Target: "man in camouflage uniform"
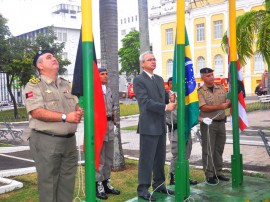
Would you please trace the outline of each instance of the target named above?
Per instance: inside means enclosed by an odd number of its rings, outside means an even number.
[[[225,121],[226,121],[225,110],[230,107],[230,100],[227,99],[227,93],[223,85],[218,85],[214,84],[214,79],[213,70],[207,67],[200,70],[202,80],[204,81],[204,85],[198,89],[199,103],[200,111],[200,116],[202,117],[202,121],[200,125],[200,128],[202,136],[202,154],[203,168],[205,172],[206,181],[211,184],[216,184],[217,180],[229,181],[229,178],[225,176],[222,172],[223,165],[223,161],[222,157],[226,140],[226,136]]]
[[[115,138],[114,129],[114,101],[111,89],[107,87],[108,80],[107,71],[105,68],[99,68],[99,73],[102,85],[103,95],[104,93],[104,99],[106,107],[107,123],[107,131],[104,140],[102,148],[100,154],[100,163],[98,171],[96,173],[96,197],[105,200],[108,198],[107,194],[111,194],[118,195],[120,194],[120,191],[116,190],[110,183],[110,178],[114,155],[114,136]]]
[[[30,145],[30,150],[34,159],[38,176],[39,201],[44,202],[72,202],[73,196],[78,158],[76,144],[75,132],[83,114],[83,110],[78,106],[78,100],[76,96],[71,95],[70,83],[62,78],[58,78],[59,63],[50,50],[41,50],[36,53],[32,64],[36,67],[40,74],[40,78],[31,79],[27,84],[25,88],[24,99],[26,105],[26,109],[29,115],[29,126],[31,130],[29,139]]]

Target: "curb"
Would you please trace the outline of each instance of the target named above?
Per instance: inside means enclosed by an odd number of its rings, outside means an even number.
[[[0,178],[0,182],[8,185],[1,186],[0,189],[0,194],[1,194],[13,191],[13,190],[22,188],[23,187],[23,183],[17,181],[4,178]]]

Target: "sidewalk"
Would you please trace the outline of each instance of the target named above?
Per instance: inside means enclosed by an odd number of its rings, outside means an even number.
[[[23,135],[24,142],[18,142],[19,145],[12,147],[0,147],[0,157],[1,163],[0,168],[0,183],[1,181],[1,177],[5,177],[25,174],[31,172],[35,172],[33,161],[29,152],[27,137]],[[270,158],[267,153],[265,148],[262,146],[240,145],[240,152],[243,157],[243,166],[245,170],[265,173],[270,177]],[[255,130],[255,132],[244,132],[239,135],[242,137],[253,134],[257,136],[256,130],[261,129],[270,131],[270,110],[266,110],[262,111],[256,111],[248,113],[249,129]],[[125,157],[129,158],[138,159],[139,155],[139,135],[134,131],[129,131],[121,130],[121,135],[122,145]],[[193,147],[190,160],[190,166],[194,167],[201,168],[202,164],[201,159],[201,146],[193,133],[192,137],[193,141]],[[225,168],[230,169],[231,167],[231,156],[233,153],[233,144],[226,143],[223,156]],[[138,114],[133,116],[125,117],[121,117],[120,123],[121,128],[137,125],[138,123]],[[76,134],[77,140],[77,145],[81,145],[83,143],[84,123],[80,123]],[[167,137],[166,161],[169,163],[171,157],[169,141]],[[231,125],[228,121],[226,124],[227,136],[231,136],[232,131]],[[8,164],[5,162],[14,162],[11,168],[3,169],[2,166]]]

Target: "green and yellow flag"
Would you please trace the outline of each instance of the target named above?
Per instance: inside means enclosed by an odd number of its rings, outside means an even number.
[[[196,81],[194,75],[193,64],[190,49],[188,37],[186,29],[185,30],[185,132],[186,140],[187,140],[192,127],[196,125],[198,123],[199,109],[198,99],[198,95],[196,87]],[[176,49],[175,47],[174,53],[173,74],[173,91],[176,91],[177,84],[178,82],[177,73],[177,69],[179,68],[176,63],[176,59],[177,55]]]

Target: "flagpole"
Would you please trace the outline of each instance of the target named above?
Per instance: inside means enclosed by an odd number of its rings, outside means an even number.
[[[177,111],[178,138],[178,158],[175,164],[176,175],[175,178],[176,183],[175,184],[175,201],[177,202],[184,201],[190,195],[189,176],[189,165],[186,159],[185,148],[186,148],[185,127],[184,121],[185,119],[185,0],[177,0],[177,34],[176,41],[177,39],[176,46],[176,59],[175,57],[176,63],[177,73],[176,78],[177,76],[177,93],[178,97],[177,102],[178,106]]]
[[[231,81],[232,105],[233,139],[233,155],[231,156],[232,168],[232,186],[233,188],[237,188],[241,186],[243,182],[243,163],[242,156],[240,153],[239,129],[238,118],[238,85],[237,80],[238,82],[237,65],[236,63],[237,59],[236,36],[236,5],[235,0],[229,0],[229,18],[230,26],[229,25],[230,32],[230,69]]]
[[[85,147],[85,189],[86,201],[89,202],[96,201],[95,180],[95,161],[94,138],[94,92],[93,77],[94,73],[93,68],[93,39],[92,34],[93,36],[92,21],[92,0],[82,0],[81,4],[82,10],[82,35],[83,69],[83,86],[84,94],[83,98],[84,112],[84,131],[85,137],[84,135]]]

